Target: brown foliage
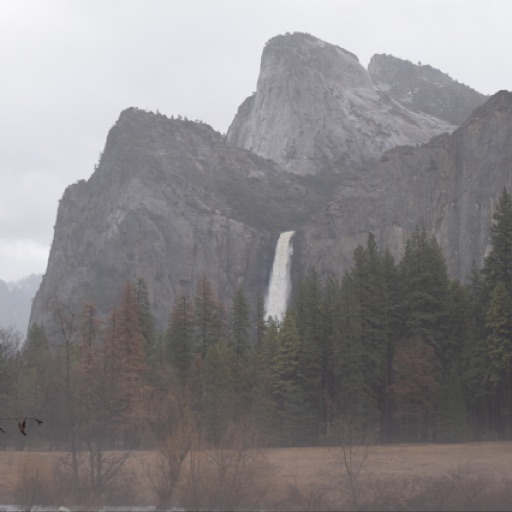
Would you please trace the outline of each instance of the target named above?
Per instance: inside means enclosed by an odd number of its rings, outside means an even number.
[[[205,509],[230,510],[243,508],[248,509],[260,507],[266,492],[266,481],[262,477],[263,467],[260,453],[257,449],[257,437],[254,430],[247,421],[243,420],[236,424],[230,424],[217,448],[205,450],[197,449],[190,452],[188,460],[188,470],[179,487],[180,504],[187,509]]]
[[[188,387],[184,386],[172,373],[165,369],[155,374],[151,398],[148,402],[148,414],[149,424],[157,449],[151,461],[146,466],[146,470],[149,480],[158,499],[158,506],[163,507],[169,505],[174,494],[182,473],[182,467],[196,436],[196,422],[190,407],[190,393]]]
[[[144,339],[141,330],[135,291],[131,283],[127,282],[123,289],[120,302],[112,316],[111,344],[113,353],[111,363],[111,369],[113,386],[113,400],[117,407],[116,430],[125,434],[142,430],[144,421],[144,405],[148,390],[144,380],[148,371],[145,360]]]
[[[121,469],[128,458],[129,451],[107,455],[106,451],[114,447],[133,448],[138,442],[146,424],[145,405],[148,394],[144,344],[139,318],[135,292],[131,283],[126,283],[119,304],[113,311],[106,329],[102,326],[93,304],[84,304],[82,325],[80,329],[77,403],[78,423],[77,432],[81,443],[86,447],[87,463],[76,444],[72,445],[69,467],[73,476],[73,487],[84,486],[86,481],[91,489],[98,497],[106,492],[111,482],[121,474]],[[84,480],[78,472],[84,472],[85,467],[87,476]]]
[[[429,424],[435,401],[440,386],[436,379],[436,373],[434,349],[417,336],[397,344],[394,360],[395,376],[395,383],[389,386],[389,392],[395,403],[396,408],[395,417],[399,420],[402,432],[406,438],[412,436],[414,440],[425,440],[427,436],[425,429]]]

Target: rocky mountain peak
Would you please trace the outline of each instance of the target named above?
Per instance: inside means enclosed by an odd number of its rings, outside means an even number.
[[[489,100],[479,107],[475,109],[467,119],[465,123],[467,125],[477,122],[481,122],[492,118],[496,118],[496,116],[508,118],[510,115],[512,107],[512,91],[502,90],[491,96]]]
[[[275,163],[228,144],[223,136],[204,123],[169,118],[163,115],[131,108],[123,111],[109,133],[100,161],[91,177],[69,186],[60,202],[48,267],[33,305],[31,321],[51,326],[52,320],[48,307],[54,300],[74,308],[78,313],[85,300],[94,302],[102,314],[108,312],[115,302],[124,281],[142,278],[146,281],[159,327],[165,327],[174,297],[182,289],[194,294],[196,282],[205,274],[210,278],[215,291],[224,300],[229,300],[240,283],[254,297],[256,289],[267,280],[275,232],[298,224],[321,206],[321,198],[300,184],[296,177],[282,172]]]
[[[452,275],[464,278],[473,260],[480,261],[486,249],[495,200],[503,186],[511,186],[512,93],[501,92],[475,111],[459,129],[414,105],[413,112],[383,79],[377,85],[352,53],[308,35],[297,33],[272,38],[264,48],[256,93],[243,102],[225,138],[204,123],[172,118],[134,108],[125,109],[109,133],[102,156],[92,176],[68,187],[60,203],[48,267],[33,304],[31,320],[51,328],[52,320],[47,306],[56,300],[79,311],[85,300],[94,302],[102,314],[110,311],[125,280],[145,279],[159,328],[165,327],[173,300],[183,289],[193,295],[197,281],[206,274],[219,298],[229,302],[237,288],[242,285],[250,298],[267,286],[278,232],[295,229],[292,271],[299,273],[313,267],[323,275],[338,274],[350,266],[354,249],[373,231],[379,244],[399,257],[409,234],[420,224],[439,240]],[[421,86],[430,92],[435,81],[440,88],[443,76],[426,69]],[[372,67],[376,75],[388,77],[387,59],[374,59]],[[443,88],[456,96],[460,89],[444,82]],[[401,63],[390,60],[400,77]]]
[[[291,78],[304,72],[321,76],[317,77],[327,82],[332,81],[342,87],[372,87],[371,79],[360,64],[356,55],[336,45],[325,42],[309,34],[297,32],[296,33],[276,36],[268,41],[263,50],[260,73],[271,72],[274,67],[276,72],[287,74]]]
[[[385,54],[376,54],[371,58],[368,68],[368,72],[376,85],[408,109],[419,112],[423,112],[456,125],[462,124],[473,110],[484,103],[488,97],[453,79],[448,75],[429,65],[416,64]]]
[[[411,112],[377,88],[368,72],[353,54],[337,46],[327,43],[307,34],[294,33],[270,39],[263,52],[256,93],[242,104],[227,134],[228,140],[235,145],[250,150],[263,157],[272,159],[290,172],[300,174],[315,174],[326,167],[340,171],[352,167],[360,167],[363,161],[380,157],[385,150],[395,146],[425,142],[433,136],[453,129],[453,125],[423,113]]]
[[[324,210],[312,218],[296,236],[296,243],[300,242],[301,266],[305,268],[312,267],[325,274],[333,273],[351,266],[353,252],[358,244],[365,244],[369,232],[375,234],[380,247],[388,249],[397,260],[402,257],[406,241],[418,226],[424,226],[430,236],[435,236],[445,257],[450,275],[464,280],[469,276],[473,262],[480,265],[488,249],[490,228],[497,200],[504,186],[512,191],[512,92],[500,91],[474,112],[463,125],[452,133],[433,138],[429,143],[416,147],[396,147],[385,153],[380,160],[369,166],[363,176],[356,174],[339,189],[335,198]]]

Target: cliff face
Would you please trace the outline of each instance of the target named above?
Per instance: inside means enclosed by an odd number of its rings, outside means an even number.
[[[341,48],[321,41],[310,35],[296,33],[291,35],[277,36],[268,42],[263,52],[256,93],[242,104],[227,134],[228,140],[234,145],[248,149],[259,155],[273,160],[289,171],[298,174],[314,174],[326,166],[344,170],[350,167],[359,168],[364,160],[379,157],[385,151],[395,146],[422,143],[439,134],[454,129],[451,124],[421,112],[412,112],[376,87],[367,71],[359,62],[356,56]]]
[[[369,74],[376,85],[409,110],[426,113],[455,125],[460,125],[464,123],[473,110],[482,105],[488,98],[467,86],[454,81],[446,74],[428,65],[415,64],[389,55],[380,54],[372,56],[368,68]]]
[[[512,190],[512,92],[501,91],[473,113],[464,125],[451,134],[443,135],[420,147],[401,147],[392,149],[362,175],[353,173],[332,203],[305,225],[296,238],[300,247],[297,251],[302,268],[314,267],[323,273],[338,272],[350,266],[355,246],[366,243],[368,231],[374,233],[381,248],[388,248],[396,258],[401,258],[406,240],[418,225],[422,225],[439,241],[451,275],[463,279],[468,276],[473,260],[480,264],[488,247],[489,235],[495,204],[503,187]]]
[[[254,296],[255,290],[268,280],[275,236],[269,228],[278,231],[286,224],[309,215],[318,205],[318,198],[298,184],[272,162],[226,144],[222,136],[206,125],[176,120],[130,108],[123,112],[108,136],[106,146],[97,169],[88,181],[81,181],[68,187],[60,203],[47,271],[33,304],[31,321],[48,325],[51,320],[46,308],[56,300],[79,309],[85,301],[93,301],[102,313],[108,311],[116,301],[123,283],[129,279],[144,278],[148,285],[151,302],[160,327],[165,326],[173,299],[180,287],[194,294],[197,279],[204,273],[211,279],[215,291],[224,300],[231,298],[236,287],[243,284],[248,294]]]
[[[368,233],[373,231],[381,248],[387,248],[399,259],[407,239],[419,224],[438,238],[452,275],[464,279],[474,259],[479,264],[487,248],[494,205],[503,186],[512,187],[512,93],[500,92],[480,107],[452,134],[450,125],[425,113],[428,109],[414,102],[414,113],[377,87],[353,54],[308,35],[296,34],[272,38],[263,53],[257,92],[242,104],[225,139],[208,126],[132,109],[124,111],[108,136],[102,158],[91,178],[68,187],[60,203],[48,267],[33,304],[30,322],[43,324],[51,335],[51,318],[47,307],[57,300],[79,313],[84,301],[93,301],[104,314],[115,304],[124,281],[145,278],[159,329],[165,327],[174,298],[181,288],[193,295],[198,278],[206,273],[219,297],[228,304],[238,286],[243,285],[250,300],[267,286],[278,232],[295,229],[292,271],[297,275],[313,267],[321,273],[339,275],[351,265],[355,246],[366,243]],[[388,63],[374,59],[371,69],[384,80]],[[431,111],[439,115],[450,110],[452,102]]]

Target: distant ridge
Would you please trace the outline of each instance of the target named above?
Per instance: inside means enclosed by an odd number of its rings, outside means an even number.
[[[15,282],[6,282],[0,279],[0,327],[5,328],[13,328],[20,332],[24,335],[27,331],[32,303],[32,301],[40,285],[42,279],[41,275],[32,274]]]
[[[464,123],[471,112],[485,102],[488,97],[463,84],[454,80],[446,74],[429,65],[415,64],[386,54],[377,54],[371,58],[368,68],[369,73],[376,85],[407,108],[419,112],[423,112],[456,125]]]

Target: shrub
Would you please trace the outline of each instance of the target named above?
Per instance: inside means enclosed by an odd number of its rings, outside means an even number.
[[[190,452],[188,459],[189,465],[187,473],[179,487],[179,494],[181,501],[181,505],[188,509],[212,509],[229,510],[242,508],[249,509],[260,506],[265,494],[265,483],[263,478],[263,461],[257,448],[257,441],[254,429],[246,421],[242,421],[237,424],[230,424],[217,447],[207,450],[195,449]]]

